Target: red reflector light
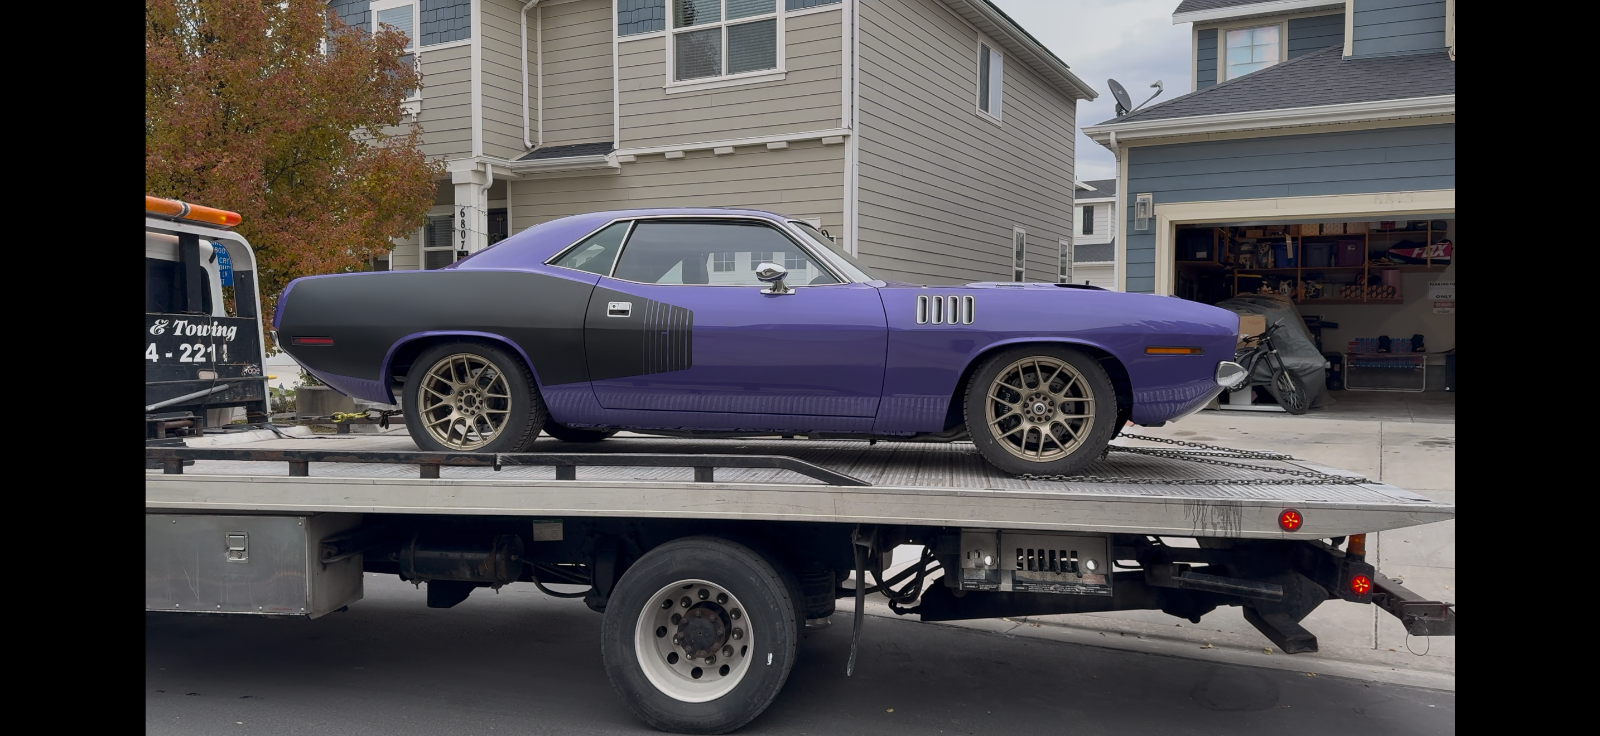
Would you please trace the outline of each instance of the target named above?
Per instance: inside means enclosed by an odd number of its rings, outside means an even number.
[[[1290,532],[1296,531],[1304,524],[1304,519],[1300,512],[1292,508],[1283,510],[1278,517],[1278,522],[1281,529]]]
[[[1364,596],[1370,592],[1372,588],[1372,581],[1366,575],[1356,575],[1351,581],[1351,589],[1355,594]]]
[[[332,346],[334,342],[333,338],[323,337],[296,337],[291,340],[292,344],[296,345],[315,346]]]

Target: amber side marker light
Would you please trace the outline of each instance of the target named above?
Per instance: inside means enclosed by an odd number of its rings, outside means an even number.
[[[329,337],[296,337],[291,340],[292,345],[315,346],[330,346],[334,345],[334,340]]]
[[[239,225],[243,218],[238,213],[204,206],[190,204],[179,201],[155,197],[146,195],[146,212],[163,216],[188,220],[226,227],[233,227]]]
[[[1283,509],[1278,518],[1278,524],[1282,530],[1290,532],[1296,531],[1304,524],[1304,519],[1301,513],[1295,509]]]
[[[1198,347],[1166,347],[1152,346],[1145,349],[1145,353],[1149,355],[1203,355],[1203,349]]]
[[[1372,581],[1366,575],[1357,575],[1351,579],[1351,589],[1355,594],[1365,596],[1372,590]]]

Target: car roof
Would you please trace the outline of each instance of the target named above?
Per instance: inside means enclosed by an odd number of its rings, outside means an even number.
[[[670,216],[749,217],[778,222],[793,219],[781,214],[755,209],[703,207],[699,208],[648,208],[598,211],[559,218],[526,229],[492,246],[445,267],[468,269],[532,268],[543,263],[564,249],[613,220],[633,218]]]

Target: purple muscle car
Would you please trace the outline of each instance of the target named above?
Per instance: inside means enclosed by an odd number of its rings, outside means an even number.
[[[666,434],[792,434],[840,438],[956,440],[970,438],[988,461],[1008,473],[1071,473],[1094,460],[1126,421],[1152,426],[1188,415],[1245,376],[1232,360],[1239,320],[1232,312],[1175,298],[1112,292],[1084,285],[987,283],[934,287],[882,281],[820,231],[805,223],[768,212],[728,209],[599,211],[535,226],[441,270],[352,274],[298,278],[283,291],[273,323],[281,344],[308,372],[351,397],[403,405],[409,433],[424,451],[522,452],[542,431],[562,441],[593,443],[621,430]]]

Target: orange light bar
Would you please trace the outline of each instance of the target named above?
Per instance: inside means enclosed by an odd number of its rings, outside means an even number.
[[[1203,349],[1199,347],[1162,347],[1152,346],[1145,349],[1145,353],[1149,355],[1203,355]]]
[[[204,206],[188,204],[180,201],[155,197],[146,195],[146,211],[157,215],[188,220],[227,227],[237,226],[243,219],[238,213]]]

